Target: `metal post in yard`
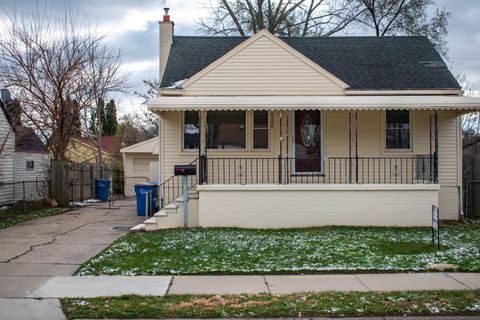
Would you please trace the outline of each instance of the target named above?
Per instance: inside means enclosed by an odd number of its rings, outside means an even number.
[[[188,176],[184,174],[182,179],[183,181],[183,199],[184,223],[184,227],[188,227],[189,216],[188,203]]]
[[[23,193],[23,205],[25,211],[26,205],[26,194],[25,185],[25,181],[22,181]]]
[[[146,203],[145,210],[145,215],[148,220],[149,217],[149,210],[150,212],[149,205],[149,199],[150,193],[148,190],[145,194],[145,199]]]
[[[80,166],[80,187],[81,185],[80,194],[80,201],[83,202],[84,200],[84,166],[82,163]]]

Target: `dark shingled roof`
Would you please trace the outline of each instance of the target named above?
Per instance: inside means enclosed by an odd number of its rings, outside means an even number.
[[[17,126],[15,129],[15,151],[18,152],[34,153],[47,154],[48,151],[45,145],[34,131],[33,129],[29,127]]]
[[[351,89],[366,90],[448,89],[460,89],[459,84],[448,69],[445,63],[426,37],[413,37],[401,36],[399,37],[340,37],[318,38],[311,37],[299,38],[281,38],[286,43],[349,85]],[[162,81],[162,87],[170,86],[175,82],[192,76],[210,64],[247,39],[247,37],[212,37],[174,36],[173,42],[166,68]]]

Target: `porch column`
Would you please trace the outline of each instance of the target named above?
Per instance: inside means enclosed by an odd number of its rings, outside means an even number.
[[[207,183],[207,143],[207,139],[206,135],[207,131],[207,111],[201,110],[198,115],[199,123],[199,184]]]

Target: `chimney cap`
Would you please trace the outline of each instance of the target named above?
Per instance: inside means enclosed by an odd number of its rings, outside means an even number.
[[[164,9],[165,15],[168,15],[170,8],[166,7]]]

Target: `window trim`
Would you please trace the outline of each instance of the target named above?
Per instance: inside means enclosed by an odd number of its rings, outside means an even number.
[[[414,132],[415,134],[414,125],[415,118],[414,115],[414,111],[409,109],[398,109],[399,110],[405,110],[409,112],[410,134],[410,148],[406,149],[388,149],[386,145],[386,121],[387,111],[391,110],[383,110],[381,120],[381,132],[382,154],[386,154],[390,155],[395,154],[411,154],[415,152],[414,143],[415,139],[414,138]],[[397,109],[393,109],[390,111],[395,111]]]

